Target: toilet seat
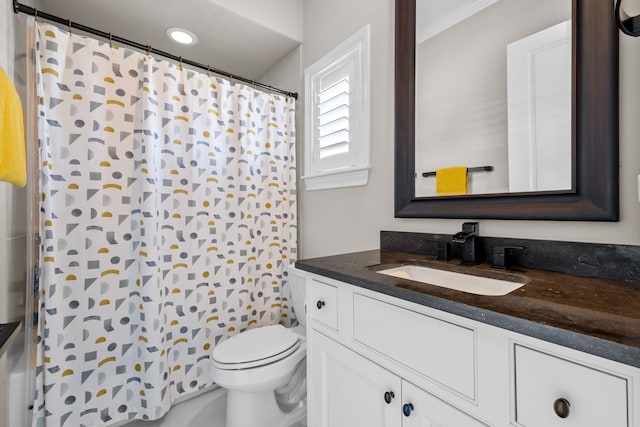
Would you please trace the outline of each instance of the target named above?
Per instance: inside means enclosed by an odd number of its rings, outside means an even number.
[[[217,369],[236,370],[259,367],[282,360],[296,351],[300,346],[300,336],[281,325],[272,325],[249,330],[234,336],[215,347],[212,353],[212,363]]]

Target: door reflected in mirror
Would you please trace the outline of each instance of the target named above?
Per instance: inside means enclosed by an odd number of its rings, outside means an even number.
[[[429,197],[447,194],[483,194],[573,190],[575,148],[572,143],[572,0],[416,0],[415,121],[415,197]],[[442,181],[452,176],[443,173],[462,166],[468,169],[465,185],[451,184]]]

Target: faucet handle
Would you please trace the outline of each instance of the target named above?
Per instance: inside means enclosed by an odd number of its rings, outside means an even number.
[[[462,231],[466,232],[470,232],[478,234],[479,232],[479,223],[477,222],[464,222],[462,225]]]
[[[510,255],[512,250],[522,250],[526,248],[518,246],[497,246],[492,248],[492,268],[505,269],[509,269],[513,265],[512,261],[512,257]]]
[[[437,244],[437,255],[436,259],[440,261],[449,261],[450,259],[450,246],[448,242],[442,241],[438,241]]]

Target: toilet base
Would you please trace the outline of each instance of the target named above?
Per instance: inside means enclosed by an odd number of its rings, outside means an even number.
[[[281,410],[277,402],[273,391],[252,393],[240,391],[227,390],[227,412],[226,427],[254,427],[258,426],[273,427],[288,427],[301,419],[306,412],[304,401],[300,405],[289,412],[285,412]]]

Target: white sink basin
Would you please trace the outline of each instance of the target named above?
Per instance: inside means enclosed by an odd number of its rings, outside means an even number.
[[[526,283],[526,279],[517,277],[522,281],[504,280],[462,273],[416,265],[403,265],[397,267],[381,270],[377,270],[378,273],[428,284],[485,296],[503,296],[521,287]]]

